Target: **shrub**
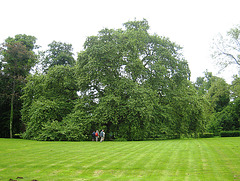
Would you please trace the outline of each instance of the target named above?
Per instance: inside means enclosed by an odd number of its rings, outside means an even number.
[[[49,121],[47,122],[45,122],[47,123],[43,124],[43,127],[41,132],[36,138],[37,140],[48,141],[53,141],[64,140],[64,136],[61,132],[61,130],[62,126],[60,122],[56,121]]]
[[[86,140],[87,138],[87,136],[83,134],[83,129],[85,128],[82,123],[78,123],[70,121],[66,119],[63,122],[53,121],[52,122],[48,121],[47,123],[43,124],[43,127],[41,132],[38,137],[36,137],[37,140],[48,141],[75,141]]]
[[[204,133],[200,135],[200,138],[210,138],[214,137],[214,133]]]
[[[15,134],[14,133],[13,138],[22,138],[22,134]]]
[[[221,137],[239,137],[240,135],[240,131],[222,131],[220,134]]]

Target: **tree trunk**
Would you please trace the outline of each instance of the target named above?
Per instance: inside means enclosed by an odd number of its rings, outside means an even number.
[[[14,94],[12,94],[11,99],[11,107],[10,120],[10,138],[12,138],[12,131],[13,117],[13,104],[14,98]]]
[[[10,126],[9,124],[10,128],[10,138],[13,138],[13,132],[12,128],[13,122],[13,111],[14,113],[13,107],[14,101],[15,87],[15,82],[13,79],[13,88],[11,98],[11,105],[10,120]]]

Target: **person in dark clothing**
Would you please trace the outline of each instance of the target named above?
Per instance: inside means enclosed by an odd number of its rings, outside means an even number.
[[[92,136],[92,141],[95,141],[95,131],[93,131]]]

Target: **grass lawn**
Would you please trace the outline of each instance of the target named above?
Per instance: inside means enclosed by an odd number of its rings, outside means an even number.
[[[36,180],[40,181],[57,180],[152,180],[159,180],[163,181],[167,180],[171,181],[176,180],[187,180],[191,181],[198,180],[210,181],[221,180],[240,180],[240,137],[236,138],[218,138],[196,139],[165,140],[161,141],[106,142],[101,143],[91,142],[45,142],[16,139],[0,139],[0,180],[8,181],[9,179],[27,181]],[[23,177],[23,179],[15,179],[18,177]]]

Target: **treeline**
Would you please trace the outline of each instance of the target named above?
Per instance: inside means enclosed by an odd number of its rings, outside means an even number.
[[[224,79],[214,76],[210,72],[206,72],[204,77],[199,77],[195,83],[190,82],[190,71],[187,62],[181,53],[181,47],[167,38],[148,34],[149,25],[145,19],[141,21],[130,21],[124,24],[124,29],[103,29],[95,36],[88,37],[84,44],[84,50],[78,53],[76,61],[73,55],[72,45],[54,41],[49,45],[47,50],[36,53],[36,38],[28,35],[17,35],[13,38],[7,38],[1,47],[1,75],[0,106],[2,111],[0,119],[0,137],[11,137],[17,134],[21,134],[23,138],[41,140],[88,140],[93,130],[104,129],[109,139],[143,140],[149,138],[171,138],[184,136],[197,137],[207,132],[217,135],[223,130],[239,130],[239,102],[239,78],[235,77],[232,85],[228,85]]]

